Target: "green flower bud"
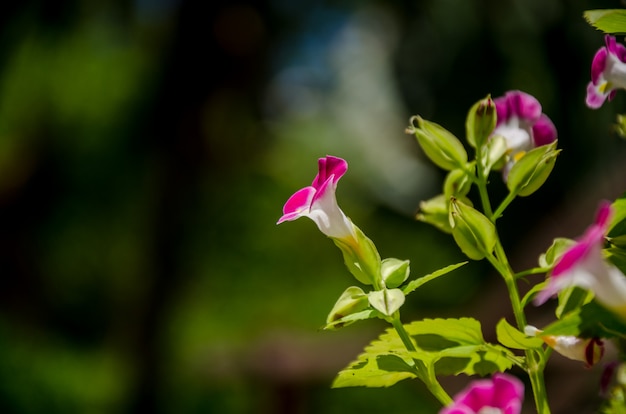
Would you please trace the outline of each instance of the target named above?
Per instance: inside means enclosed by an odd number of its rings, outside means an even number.
[[[479,260],[492,252],[495,246],[497,239],[495,225],[485,216],[477,210],[455,198],[450,199],[450,211],[449,218],[452,229],[452,234],[457,244],[460,248],[470,259]]]
[[[411,124],[406,131],[415,135],[420,146],[428,158],[438,166],[445,170],[452,170],[456,168],[464,166],[468,158],[465,149],[460,141],[451,133],[439,125],[425,120],[419,116],[415,116],[410,119]],[[417,121],[417,127],[414,125]]]
[[[472,178],[464,169],[454,169],[448,173],[444,182],[444,195],[448,201],[450,197],[465,197],[469,192],[473,183]],[[468,163],[467,169],[474,171],[475,164],[473,163]]]
[[[334,322],[354,313],[367,309],[369,305],[368,296],[361,288],[353,286],[346,289],[339,298],[333,307],[327,318],[326,322],[329,329],[338,328],[345,326],[351,323],[334,323]]]
[[[368,293],[368,300],[371,306],[386,316],[390,316],[402,306],[405,300],[405,296],[401,289],[384,289]]]
[[[382,278],[386,287],[391,288],[395,288],[399,286],[408,279],[410,272],[409,260],[401,260],[394,258],[387,258],[382,261],[381,270]]]
[[[489,94],[487,97],[479,101],[473,105],[468,114],[466,121],[466,131],[467,139],[470,145],[475,148],[479,148],[484,145],[495,128],[497,120],[497,113],[495,104]]]
[[[418,220],[430,224],[436,227],[440,230],[446,233],[451,233],[452,229],[450,225],[449,216],[449,197],[446,197],[443,193],[428,200],[420,202],[419,211],[415,218]]]
[[[556,149],[556,142],[535,148],[522,156],[519,160],[516,161],[508,175],[507,180],[507,186],[510,192],[514,193],[520,196],[527,196],[533,193],[541,187],[547,179],[551,172],[556,161],[556,157],[561,151]]]

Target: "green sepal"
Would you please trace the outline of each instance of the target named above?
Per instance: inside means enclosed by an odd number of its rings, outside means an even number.
[[[506,156],[508,149],[506,139],[500,135],[492,135],[489,139],[481,152],[480,162],[481,162],[485,176],[488,176],[491,170],[498,170],[502,168],[506,161]]]
[[[360,282],[367,285],[375,285],[377,280],[380,281],[380,271],[381,261],[380,256],[373,242],[354,224],[356,238],[345,239],[333,238],[332,239],[336,246],[342,251],[345,265],[353,276]]]
[[[346,316],[324,325],[321,329],[326,330],[335,330],[351,324],[358,321],[376,318],[384,319],[386,317],[376,310],[368,307],[367,309],[358,312],[352,313]]]
[[[352,314],[358,313],[367,309],[369,305],[367,294],[360,288],[355,286],[351,286],[344,291],[334,305],[327,318],[324,329],[336,329],[347,325],[351,323],[344,320],[343,322],[336,322]]]
[[[416,219],[434,226],[445,233],[451,233],[452,230],[449,221],[449,199],[443,193],[428,200],[420,201],[419,210],[416,215]]]
[[[507,186],[510,192],[517,194],[519,196],[527,196],[535,192],[545,183],[553,168],[560,150],[556,150],[556,141],[550,144],[541,146],[533,149],[521,157],[512,167],[507,179]]]
[[[544,342],[539,338],[533,337],[529,337],[511,325],[503,318],[498,323],[496,327],[496,334],[499,342],[506,347],[512,349],[519,349],[521,350],[542,348]]]
[[[475,148],[480,148],[484,145],[495,128],[497,120],[497,113],[495,104],[489,94],[487,97],[475,103],[469,111],[466,120],[466,135],[468,143]]]
[[[473,183],[474,172],[475,168],[475,162],[471,162],[463,169],[459,168],[452,170],[447,174],[443,187],[445,198],[449,200],[452,197],[465,197],[469,192]],[[468,174],[471,172],[472,175]]]
[[[468,263],[467,261],[447,266],[417,279],[413,280],[406,285],[403,289],[405,296],[418,288],[424,284],[431,281],[452,271]]]
[[[452,228],[452,234],[457,244],[460,248],[470,259],[479,260],[492,253],[497,240],[495,225],[485,216],[477,210],[470,206],[455,198],[450,199],[450,225]]]
[[[404,325],[405,329],[416,345],[416,352],[408,352],[396,331],[390,328],[367,346],[361,355],[345,369],[339,372],[332,385],[335,388],[358,386],[373,387],[388,387],[406,378],[417,378],[428,380],[425,376],[466,374],[471,375],[486,375],[507,370],[520,361],[512,352],[500,345],[487,343],[483,337],[480,324],[477,320],[469,318],[459,319],[428,319]],[[425,367],[426,372],[417,368],[418,365]]]
[[[415,135],[420,146],[428,158],[434,163],[441,168],[449,171],[464,166],[467,162],[467,153],[461,142],[450,132],[438,124],[431,122],[425,120],[419,116],[415,116],[410,119],[410,125],[406,131]],[[417,126],[414,125],[417,121]]]
[[[396,288],[394,289],[388,289],[384,288],[380,290],[369,292],[368,297],[369,304],[384,315],[389,316],[393,315],[405,302],[405,296],[402,290]]]
[[[555,238],[552,244],[546,251],[539,256],[538,263],[541,268],[549,269],[553,267],[558,259],[564,254],[567,249],[575,244],[575,241],[570,239],[564,238]]]
[[[598,10],[586,10],[583,15],[589,24],[597,29],[610,34],[622,34],[626,33],[626,10],[622,9],[602,9]]]
[[[403,284],[408,278],[410,274],[410,264],[409,260],[402,260],[394,258],[387,258],[382,261],[381,266],[381,273],[384,284],[387,288],[396,288]]]

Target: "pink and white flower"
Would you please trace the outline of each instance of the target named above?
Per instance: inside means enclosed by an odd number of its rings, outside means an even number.
[[[504,93],[506,95],[494,99],[497,113],[497,123],[492,135],[500,135],[505,139],[508,152],[507,163],[504,169],[505,180],[512,165],[528,151],[534,148],[554,142],[557,138],[557,132],[553,123],[542,111],[541,105],[536,98],[522,91],[515,90]]]
[[[497,373],[490,379],[475,380],[465,389],[456,395],[452,404],[443,408],[439,414],[520,414],[524,395],[524,385],[520,380],[513,376],[502,373]]]
[[[587,87],[586,103],[588,107],[595,109],[600,108],[606,100],[612,100],[616,93],[617,89],[626,89],[626,47],[622,44],[617,42],[615,36],[605,35],[605,42],[606,46],[599,49],[594,56],[591,67],[591,81]]]
[[[560,354],[570,359],[584,362],[586,367],[591,367],[599,361],[604,354],[604,342],[598,338],[584,338],[568,335],[542,335],[542,331],[533,326],[529,325],[524,328],[525,335],[538,337],[544,341],[550,347]]]
[[[558,259],[551,273],[546,287],[535,297],[534,302],[537,305],[543,304],[546,300],[566,288],[573,286],[577,286],[593,292],[597,301],[609,309],[620,315],[626,316],[626,276],[616,267],[606,261],[602,253],[605,237],[613,212],[612,207],[608,201],[603,201],[598,210],[595,221],[585,232],[581,238]]]
[[[318,160],[319,171],[311,185],[299,190],[288,199],[283,208],[283,216],[278,220],[277,224],[287,221],[292,221],[302,217],[308,217],[316,223],[320,231],[329,237],[339,239],[355,237],[355,231],[352,223],[338,206],[335,193],[338,182],[347,170],[348,166],[347,162],[339,157],[327,156]]]

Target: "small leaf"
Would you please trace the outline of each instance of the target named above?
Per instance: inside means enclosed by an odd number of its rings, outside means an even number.
[[[383,315],[390,316],[400,308],[405,303],[405,296],[401,289],[386,289],[370,292],[368,295],[368,300],[371,306],[383,314]]]
[[[341,318],[332,321],[328,323],[320,329],[327,330],[332,330],[341,328],[357,321],[383,317],[383,315],[379,312],[374,309],[367,309],[362,311],[353,313]]]
[[[626,33],[626,10],[622,9],[602,9],[600,10],[589,10],[584,12],[584,17],[590,25],[606,33],[613,34],[621,34]]]
[[[527,336],[511,325],[503,318],[499,322],[496,327],[496,332],[498,340],[501,344],[509,348],[526,350],[527,349],[534,349],[542,347],[543,343],[542,339]]]
[[[447,266],[436,271],[414,280],[408,283],[403,289],[405,295],[410,293],[418,288],[424,284],[437,278],[451,272],[456,269],[468,263],[467,261]]]

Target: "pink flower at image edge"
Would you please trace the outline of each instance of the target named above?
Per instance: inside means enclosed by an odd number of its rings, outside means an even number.
[[[511,375],[500,373],[495,373],[491,379],[487,379],[475,380],[465,389],[455,396],[453,403],[440,411],[440,414],[478,414],[482,410],[490,408],[497,409],[504,414],[520,414],[524,395],[524,385],[519,379]]]

